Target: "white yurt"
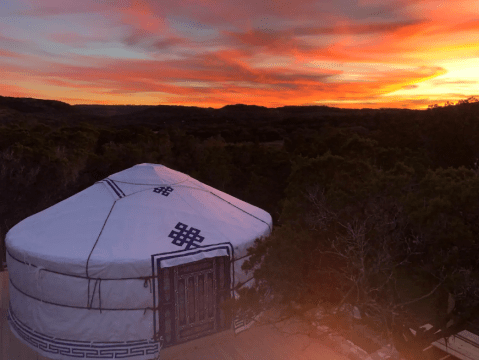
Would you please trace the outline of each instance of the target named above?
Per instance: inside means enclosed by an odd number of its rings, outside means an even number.
[[[233,321],[231,314],[225,314],[219,304],[235,295],[233,288],[247,279],[241,268],[249,247],[253,245],[255,239],[269,235],[272,227],[272,218],[267,212],[204,184],[182,173],[157,164],[140,164],[110,176],[79,193],[22,221],[10,230],[6,237],[7,259],[10,282],[9,324],[13,333],[23,342],[44,356],[54,359],[88,358],[93,359],[115,358],[142,359],[156,358],[162,346],[170,346],[230,328]]]

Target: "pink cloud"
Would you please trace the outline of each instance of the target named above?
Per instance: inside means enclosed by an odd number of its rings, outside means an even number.
[[[32,92],[22,87],[16,85],[6,84],[2,84],[2,91],[1,95],[3,96],[18,97],[26,97],[39,96],[39,94],[37,93]]]
[[[130,2],[129,6],[123,6],[119,8],[122,14],[122,19],[123,23],[133,26],[134,29],[138,30],[142,30],[151,33],[158,33],[165,29],[165,22],[163,18],[158,11],[154,11],[151,5],[148,1],[142,0],[134,0],[136,1]]]
[[[17,53],[11,51],[0,49],[0,56],[9,57],[20,57],[21,55]]]
[[[23,10],[16,12],[19,15],[34,17],[48,17],[69,14],[77,14],[81,13],[86,14],[90,13],[103,12],[111,9],[113,3],[94,1],[96,0],[85,0],[81,1],[71,0],[44,0],[40,2],[33,2],[29,0],[16,0],[17,4],[22,4]]]
[[[74,0],[48,0],[37,2],[17,0],[23,6],[22,15],[37,18],[34,22],[45,20],[45,33],[36,32],[17,39],[0,36],[0,65],[9,81],[15,77],[44,83],[60,88],[76,88],[84,94],[107,93],[120,99],[130,93],[150,93],[161,92],[171,94],[170,99],[186,103],[216,104],[241,101],[268,105],[284,103],[292,104],[313,103],[320,98],[376,101],[383,94],[406,87],[412,90],[415,83],[443,74],[445,70],[435,64],[436,59],[449,56],[449,49],[457,57],[479,53],[479,29],[478,10],[472,5],[478,0],[439,2],[412,0],[315,1],[311,0],[298,2],[244,0],[239,7],[238,1],[187,0],[179,2],[175,0],[78,1]],[[102,42],[112,50],[112,57],[84,56],[60,52],[50,46],[52,41],[71,46],[79,53],[91,41]],[[379,69],[362,74],[354,82],[354,67],[348,63],[361,63]],[[353,72],[340,77],[341,71],[308,66],[313,62],[345,65],[340,69]],[[141,56],[148,60],[133,60],[115,59],[114,51]],[[281,57],[290,59],[283,64],[272,63],[267,67],[268,57]],[[8,30],[16,34],[28,34],[26,27],[18,31],[13,24]]]
[[[210,97],[222,96],[230,101],[232,96],[247,101],[253,97],[264,105],[270,106],[282,101],[289,104],[311,101],[322,97],[333,98],[339,94],[343,97],[353,99],[368,98],[400,88],[415,81],[433,76],[441,69],[419,69],[412,71],[383,72],[358,86],[358,82],[346,82],[336,83],[331,77],[340,73],[337,71],[324,71],[314,75],[281,67],[264,70],[257,70],[238,60],[238,54],[230,51],[217,52],[219,53],[199,56],[195,58],[181,61],[121,61],[105,63],[103,67],[91,68],[57,64],[52,71],[46,71],[42,74],[35,73],[36,78],[42,76],[46,82],[53,85],[89,90],[95,93],[100,91],[112,94],[123,94],[135,92],[163,92],[176,96],[190,95],[192,103],[198,103],[199,99],[204,103],[208,103]],[[208,83],[212,86],[199,89],[193,87],[185,86],[189,81]],[[182,80],[182,85],[174,85]]]

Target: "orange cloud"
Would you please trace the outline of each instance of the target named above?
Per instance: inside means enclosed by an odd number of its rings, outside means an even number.
[[[5,50],[0,49],[0,56],[9,57],[19,57],[20,55],[16,53],[11,51]]]
[[[430,100],[417,92],[422,89],[418,84],[445,74],[447,70],[443,60],[478,57],[479,53],[479,28],[478,11],[473,5],[477,0],[439,2],[413,0],[375,0],[324,2],[311,0],[294,3],[283,0],[268,2],[253,0],[244,0],[241,7],[234,1],[191,0],[179,1],[128,0],[120,2],[86,0],[82,2],[71,0],[48,0],[34,6],[27,0],[18,0],[26,9],[19,12],[19,24],[33,16],[36,24],[45,19],[45,26],[37,31],[21,30],[30,35],[22,38],[12,25],[7,30],[19,37],[0,37],[0,68],[3,72],[2,89],[18,93],[21,86],[46,98],[53,94],[78,102],[110,102],[114,103],[155,101],[204,106],[224,105],[241,102],[269,106],[312,104],[328,101],[343,106],[382,106],[387,103],[404,106],[409,96],[411,106],[420,106]],[[400,89],[408,90],[392,100],[392,96]],[[476,84],[463,82],[464,89]],[[89,42],[95,42],[95,48],[88,48]],[[78,53],[98,55],[83,56]]]
[[[123,23],[131,25],[137,30],[145,31],[151,33],[157,33],[165,29],[165,23],[163,18],[153,10],[149,2],[144,0],[137,0],[130,2],[129,6],[119,8],[123,14]]]
[[[106,64],[102,67],[94,68],[65,66],[58,65],[55,71],[50,71],[44,74],[47,83],[54,85],[89,90],[94,93],[123,94],[139,92],[158,92],[170,94],[171,99],[176,98],[183,103],[194,105],[208,104],[215,98],[223,96],[226,102],[236,100],[251,104],[253,100],[260,105],[270,106],[282,104],[292,105],[317,101],[323,98],[337,98],[339,93],[343,99],[371,99],[429,77],[436,76],[440,69],[422,69],[380,73],[363,82],[346,81],[342,82],[334,82],[334,76],[341,73],[337,71],[325,70],[315,75],[304,72],[296,72],[280,67],[263,70],[254,69],[238,59],[238,53],[223,51],[215,54],[203,55],[190,60],[161,62],[155,61],[125,61]],[[182,99],[181,96],[188,96],[188,100]],[[188,82],[196,83],[189,87]]]
[[[22,87],[16,85],[6,84],[2,84],[2,95],[4,96],[19,97],[30,97],[35,96],[39,97],[38,93],[33,94],[29,91]]]
[[[345,103],[349,100],[361,100],[366,101],[377,100],[382,95],[442,73],[441,68],[419,68],[412,70],[380,71],[363,81],[335,80],[335,76],[343,74],[340,70],[317,69],[313,72],[302,69],[294,70],[284,66],[275,66],[265,69],[257,69],[247,63],[249,53],[233,50],[223,50],[215,53],[203,54],[181,60],[171,61],[137,60],[128,61],[124,60],[118,61],[105,60],[94,67],[57,64],[44,71],[37,70],[28,73],[19,65],[12,65],[5,70],[10,74],[25,74],[19,78],[29,82],[42,81],[44,85],[53,86],[57,88],[73,88],[85,94],[94,94],[96,104],[99,96],[109,96],[112,102],[119,103],[128,99],[128,94],[141,93],[161,93],[173,103],[206,106],[222,105],[240,102],[267,106],[298,105],[328,99],[341,98]],[[85,63],[89,63],[89,57],[80,57]],[[224,101],[218,101],[221,96]]]

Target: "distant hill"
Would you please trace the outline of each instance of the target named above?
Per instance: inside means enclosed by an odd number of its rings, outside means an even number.
[[[22,98],[8,97],[0,96],[0,107],[4,108],[8,108],[19,111],[25,113],[33,113],[53,111],[69,111],[73,109],[71,105],[60,101],[52,100],[47,100],[31,98]]]
[[[326,123],[335,126],[354,126],[358,125],[374,128],[385,119],[393,117],[402,118],[413,118],[429,114],[438,114],[472,113],[479,110],[479,103],[471,103],[425,110],[418,110],[387,108],[377,109],[346,109],[324,106],[286,106],[274,108],[269,108],[261,106],[240,104],[228,105],[218,109],[189,106],[161,105],[72,105],[59,101],[28,98],[0,97],[0,124],[15,121],[34,122],[38,121],[53,124],[77,124],[81,122],[117,127],[145,126],[155,129],[163,128],[173,125],[190,128],[196,131],[221,131],[223,127],[232,130],[247,127],[263,127],[280,125],[288,131],[299,126],[316,127]]]
[[[126,115],[141,111],[153,107],[150,105],[73,105],[71,106],[85,114],[99,116],[108,116]]]
[[[292,119],[309,121],[329,117],[340,118],[347,115],[365,115],[373,113],[396,112],[406,112],[415,110],[395,109],[343,109],[325,106],[287,106],[275,108],[269,108],[261,106],[240,104],[228,105],[218,109],[189,106],[163,105],[150,106],[144,105],[74,105],[73,107],[80,110],[84,114],[100,116],[110,125],[115,126],[140,125],[159,127],[175,124],[199,125],[228,123],[240,125],[273,123],[280,121],[288,121]]]

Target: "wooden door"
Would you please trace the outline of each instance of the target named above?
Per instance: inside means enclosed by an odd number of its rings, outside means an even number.
[[[169,346],[230,328],[231,322],[231,316],[223,311],[220,304],[230,298],[230,267],[229,257],[221,257],[211,258],[170,268],[161,269],[159,280],[159,297],[161,304],[159,313],[160,331],[164,340],[164,346]]]

